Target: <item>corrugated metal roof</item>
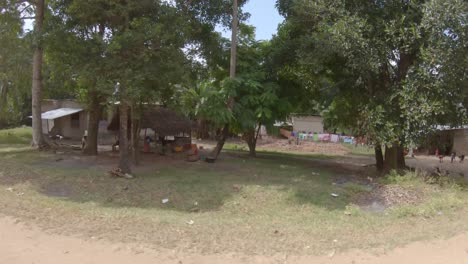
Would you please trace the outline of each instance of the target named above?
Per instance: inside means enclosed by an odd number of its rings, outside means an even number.
[[[51,120],[66,116],[81,112],[84,109],[78,108],[60,108],[56,109],[42,113],[41,117],[42,119]]]
[[[444,125],[437,125],[435,128],[435,129],[440,131],[451,130],[455,130],[468,129],[468,125],[459,126],[455,127]]]
[[[292,123],[291,122],[283,121],[285,122],[279,121],[275,121],[275,122],[273,126],[277,127],[286,126],[292,126]]]

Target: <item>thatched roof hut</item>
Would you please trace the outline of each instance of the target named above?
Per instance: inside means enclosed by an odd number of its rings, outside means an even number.
[[[153,130],[161,136],[173,136],[178,135],[182,133],[190,135],[192,128],[192,123],[190,119],[172,110],[166,108],[162,108],[150,109],[144,110],[142,114],[141,119],[140,125],[141,129],[146,129],[148,128]],[[108,126],[108,130],[115,131],[119,131],[120,121],[120,117],[118,111],[113,116],[111,121]],[[131,118],[129,114],[129,127]]]

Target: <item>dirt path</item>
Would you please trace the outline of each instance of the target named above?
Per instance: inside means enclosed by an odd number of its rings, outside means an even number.
[[[0,263],[19,264],[60,264],[64,263],[73,264],[101,264],[105,263],[120,264],[134,263],[143,264],[149,263],[170,264],[209,264],[222,263],[241,264],[252,263],[256,264],[265,263],[296,263],[300,264],[313,263],[331,264],[336,263],[356,264],[377,263],[384,264],[403,263],[414,263],[437,264],[447,263],[456,264],[468,264],[468,234],[463,234],[447,240],[414,243],[377,256],[358,250],[336,255],[331,252],[328,256],[314,257],[310,256],[298,257],[281,255],[275,256],[244,256],[231,254],[219,255],[191,255],[173,251],[159,252],[134,245],[118,244],[111,244],[107,242],[94,240],[86,241],[79,238],[48,234],[34,227],[27,226],[11,218],[3,217],[0,220]]]

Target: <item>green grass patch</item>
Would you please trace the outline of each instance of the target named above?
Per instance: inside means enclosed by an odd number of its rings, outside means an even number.
[[[225,143],[225,144],[223,148],[225,150],[244,151],[248,151],[248,146],[244,144],[229,143]]]
[[[9,129],[4,130],[0,130],[0,144],[10,145],[25,144],[30,144],[30,143],[32,139],[32,129],[29,127],[23,127],[19,128]]]

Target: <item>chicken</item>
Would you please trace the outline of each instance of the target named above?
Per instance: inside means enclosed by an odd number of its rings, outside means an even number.
[[[456,157],[456,152],[452,152],[451,157],[451,163],[453,163]]]
[[[438,158],[439,158],[439,162],[442,163],[443,161],[444,156],[443,155],[439,155]]]

